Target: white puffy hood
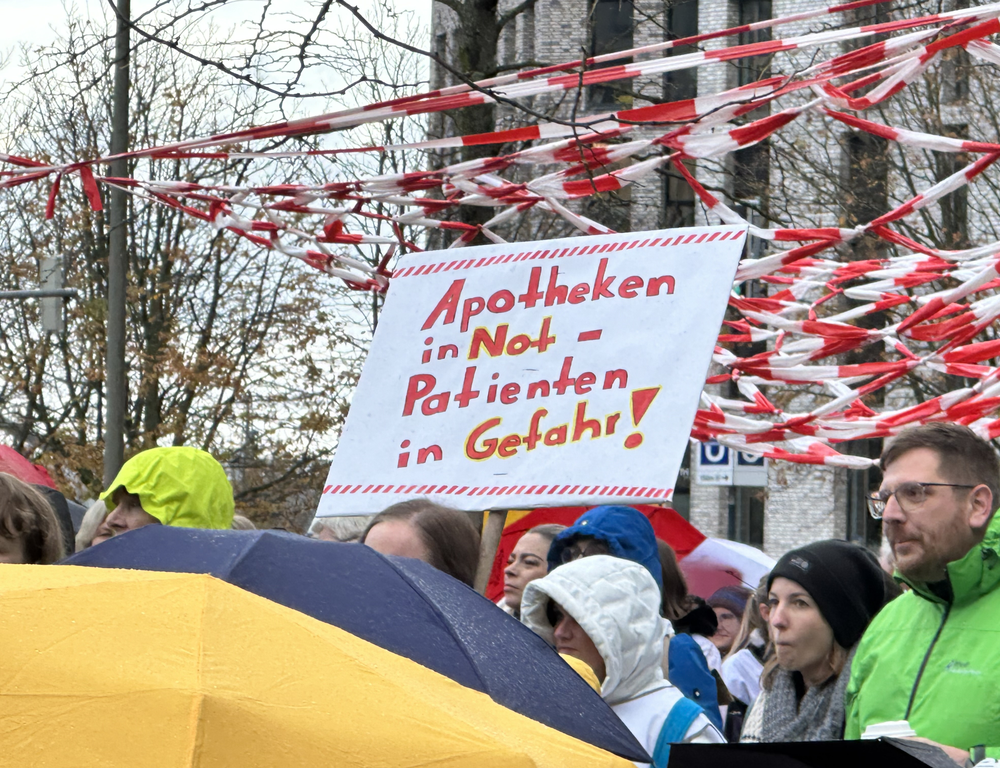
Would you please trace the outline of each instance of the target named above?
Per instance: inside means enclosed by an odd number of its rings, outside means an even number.
[[[600,693],[610,706],[666,685],[662,670],[664,638],[670,623],[659,615],[661,600],[659,588],[645,567],[637,563],[605,555],[597,555],[579,559],[558,567],[544,577],[529,583],[523,593],[521,608],[522,622],[550,643],[554,644],[553,628],[546,615],[550,599],[559,604],[566,613],[573,617],[594,643],[605,662],[606,674]]]

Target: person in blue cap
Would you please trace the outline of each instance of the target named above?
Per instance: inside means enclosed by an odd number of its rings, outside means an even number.
[[[605,505],[593,508],[578,518],[574,524],[556,536],[551,545],[547,556],[550,573],[558,566],[591,555],[609,555],[640,564],[650,573],[662,594],[664,586],[660,555],[654,530],[648,518],[633,507]],[[701,706],[712,723],[721,730],[722,722],[715,682],[698,647],[689,636],[679,635],[675,662],[669,664],[669,640],[664,649],[664,672],[685,696]],[[672,628],[668,633],[668,637],[673,634]]]

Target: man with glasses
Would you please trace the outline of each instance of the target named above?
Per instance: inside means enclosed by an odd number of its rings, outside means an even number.
[[[848,689],[846,739],[858,739],[869,725],[905,720],[920,740],[939,745],[959,765],[973,764],[987,757],[1000,758],[1000,588],[1000,522],[993,516],[1000,499],[1000,465],[993,447],[967,427],[946,423],[934,423],[907,429],[886,446],[880,461],[884,475],[881,487],[867,502],[872,516],[881,520],[896,563],[895,578],[909,586],[911,590],[888,605],[870,625],[855,652]]]

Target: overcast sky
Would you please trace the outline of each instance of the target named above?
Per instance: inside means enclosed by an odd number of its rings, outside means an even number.
[[[103,19],[109,14],[106,0],[0,0],[0,18],[4,19],[0,27],[0,60],[8,60],[7,64],[0,72],[0,85],[17,79],[20,73],[17,48],[22,44],[41,45],[49,43],[57,36],[56,30],[67,16],[67,8],[77,8],[80,14]],[[231,29],[242,21],[260,16],[261,0],[231,0],[224,8],[212,12],[211,19],[220,28]],[[431,0],[394,0],[395,8],[414,11],[425,25],[429,24]],[[132,17],[136,18],[156,4],[155,0],[131,0]],[[282,11],[292,11],[306,4],[300,0],[281,0],[273,5]],[[363,10],[368,2],[361,0],[359,5]]]

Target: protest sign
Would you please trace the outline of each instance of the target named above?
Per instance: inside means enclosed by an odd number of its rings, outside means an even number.
[[[394,274],[376,332],[319,505],[317,516],[372,513],[398,501],[423,497],[460,509],[479,510],[606,503],[663,502],[670,499],[746,235],[746,228],[726,226],[494,245],[406,256]]]

